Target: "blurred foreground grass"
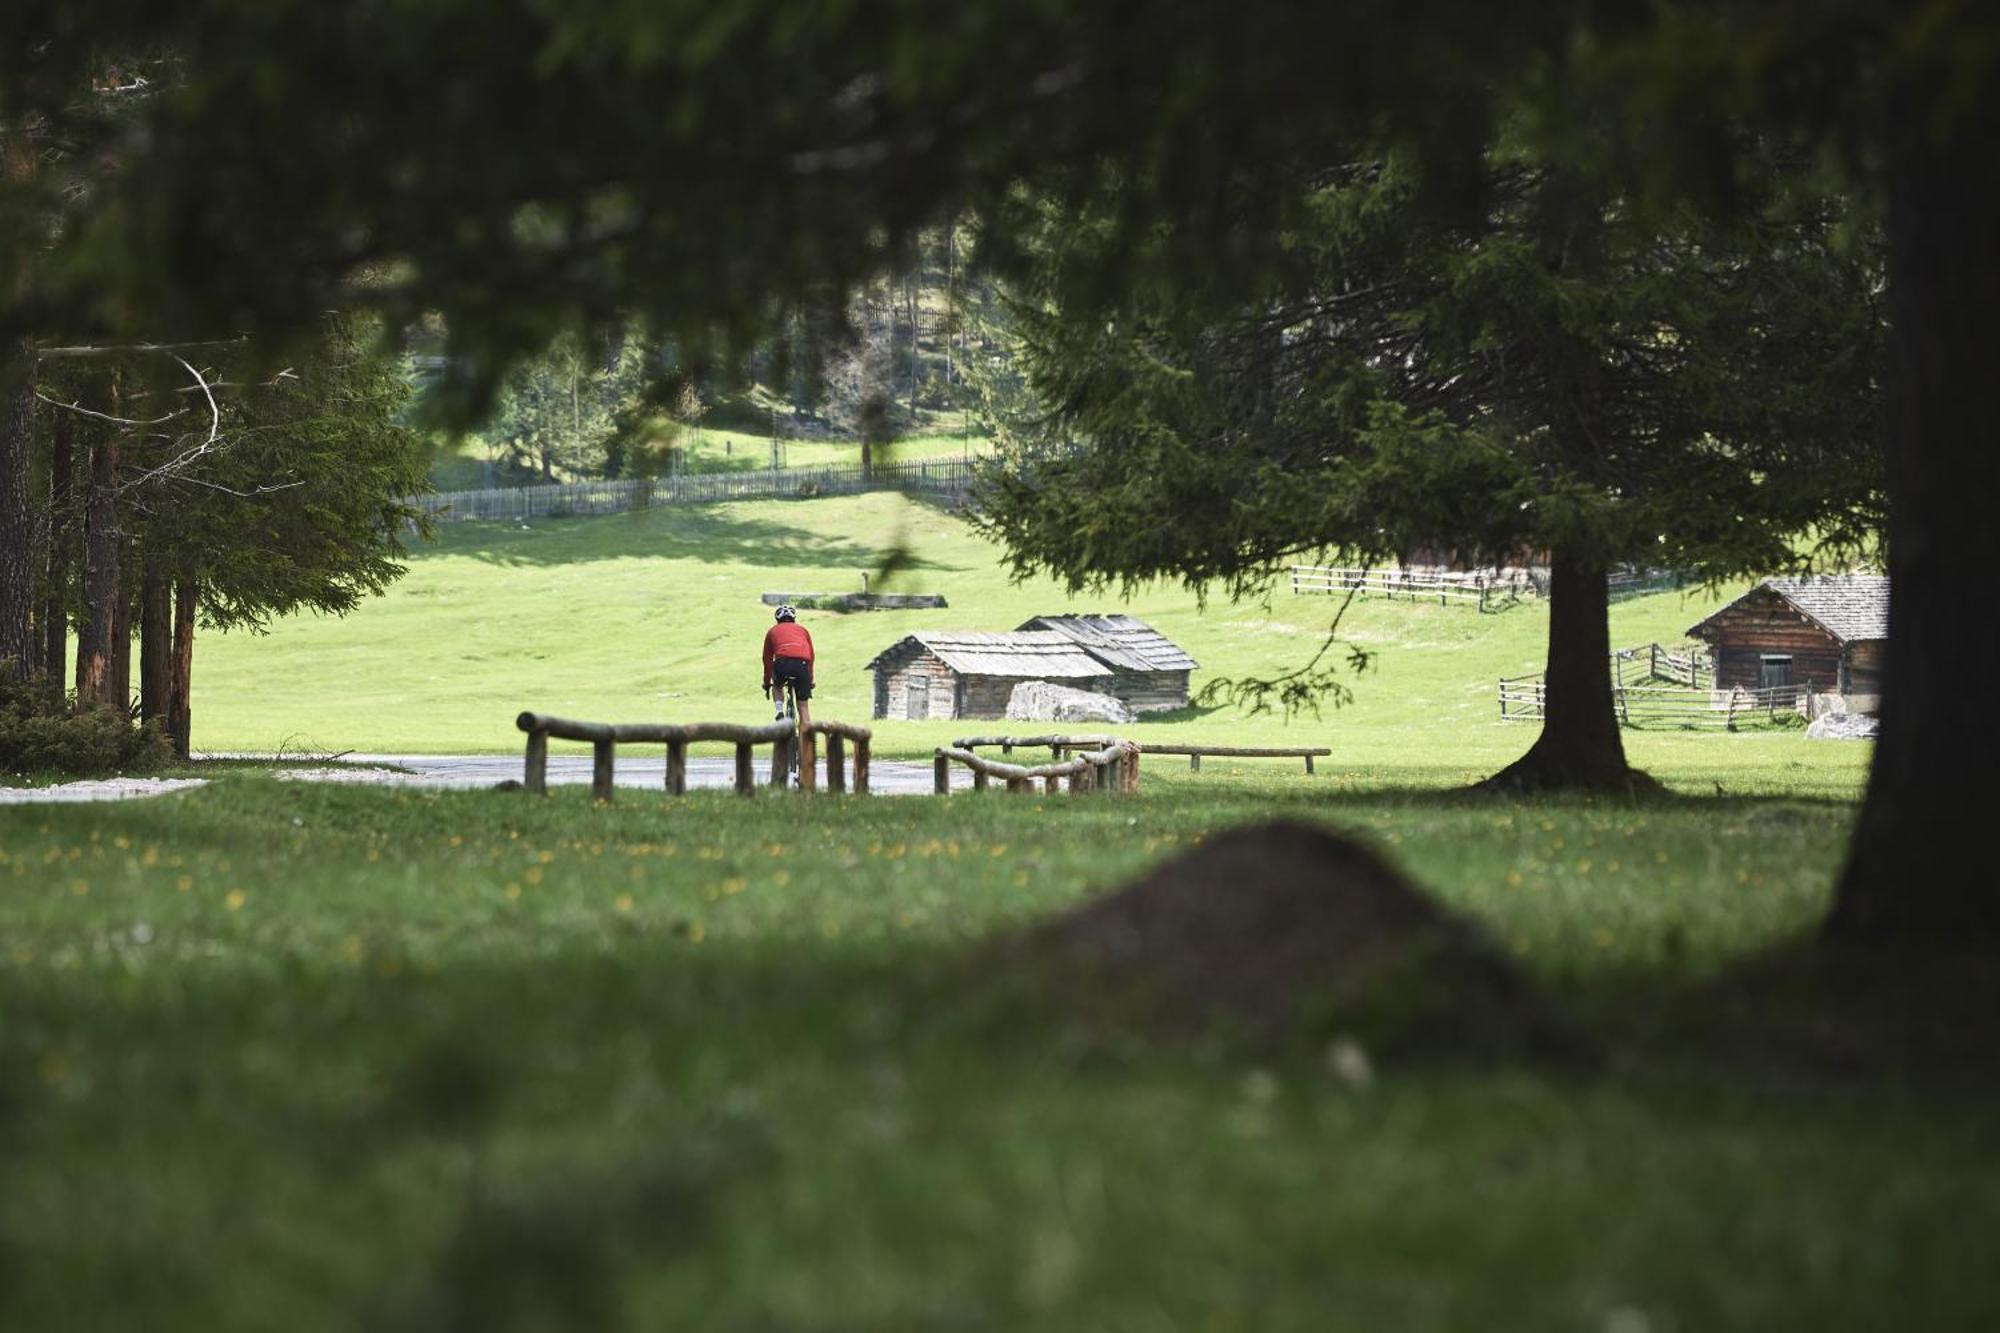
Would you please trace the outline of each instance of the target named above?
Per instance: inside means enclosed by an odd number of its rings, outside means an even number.
[[[1899,1065],[1879,1049],[1790,1040],[1855,1013],[1823,988],[1725,985],[1751,957],[1795,942],[1823,911],[1851,808],[1806,798],[1498,804],[1304,778],[1151,772],[1138,800],[665,798],[621,791],[619,801],[321,787],[234,776],[191,796],[111,807],[11,810],[0,819],[0,1322],[11,1328],[1386,1329],[1990,1328],[2000,1187],[1989,1087]],[[1277,812],[1323,820],[1366,837],[1449,903],[1478,915],[1608,1043],[1610,1069],[1592,1080],[1450,1064],[1388,1069],[1358,1088],[1308,1056],[1261,1067],[1202,1047],[1086,1049],[1067,1041],[1062,1011],[994,1013],[977,975],[977,943],[1116,883],[1222,826]]]

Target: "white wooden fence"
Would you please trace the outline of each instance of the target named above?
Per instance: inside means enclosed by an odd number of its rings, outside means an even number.
[[[466,519],[507,520],[610,514],[664,505],[709,503],[754,498],[808,498],[883,490],[951,496],[962,495],[972,480],[973,464],[959,458],[878,464],[868,469],[857,467],[801,468],[712,473],[436,493],[413,498],[409,503],[441,521]]]

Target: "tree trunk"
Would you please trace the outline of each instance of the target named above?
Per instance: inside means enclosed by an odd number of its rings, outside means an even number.
[[[1550,607],[1543,729],[1528,753],[1479,787],[1510,792],[1567,790],[1632,792],[1654,788],[1652,781],[1627,765],[1614,707],[1609,662],[1607,571],[1602,563],[1559,548],[1551,554]]]
[[[121,585],[118,566],[121,543],[116,511],[116,490],[120,465],[118,436],[111,435],[102,440],[92,452],[90,489],[85,524],[82,614],[79,620],[75,689],[79,703],[124,706],[113,690],[113,658]]]
[[[189,758],[191,741],[191,670],[198,587],[192,579],[183,578],[176,581],[173,588],[172,650],[167,688],[166,721],[176,756],[184,760]]]
[[[57,412],[52,435],[49,500],[50,530],[45,582],[46,591],[43,616],[43,670],[48,680],[58,685],[66,679],[68,620],[67,609],[71,573],[73,528],[68,516],[74,479],[73,424],[68,412]]]
[[[1890,507],[1889,562],[1892,596],[1883,688],[1882,726],[1866,795],[1826,931],[1831,938],[1876,943],[1889,936],[2000,938],[2000,894],[1979,868],[1989,856],[1990,801],[1978,779],[2000,747],[2000,723],[1977,694],[2000,670],[2000,620],[1965,595],[1966,583],[2000,559],[2000,455],[1988,380],[2000,352],[1993,322],[2000,298],[2000,96],[1986,88],[1981,104],[1941,133],[1931,116],[1932,97],[1921,96],[1891,112],[1888,142],[1891,356],[1885,419]]]
[[[140,648],[140,714],[141,720],[167,722],[172,656],[172,597],[170,581],[163,570],[148,561],[142,586]]]
[[[129,713],[132,705],[132,633],[131,614],[134,600],[129,564],[121,547],[119,587],[113,606],[110,663],[107,688],[112,705],[122,713]]]
[[[945,260],[945,298],[946,320],[941,341],[945,361],[944,379],[947,386],[956,385],[956,371],[953,352],[953,327],[959,319],[955,287],[955,254],[954,241],[955,221],[948,221],[945,227],[944,238]]]
[[[30,618],[34,581],[29,495],[31,473],[35,367],[34,345],[20,338],[0,358],[0,675],[24,676],[32,669],[34,653]]]
[[[920,259],[917,271],[910,276],[906,289],[907,309],[910,327],[910,368],[908,392],[908,407],[913,429],[918,408],[919,363],[918,293],[922,268]]]

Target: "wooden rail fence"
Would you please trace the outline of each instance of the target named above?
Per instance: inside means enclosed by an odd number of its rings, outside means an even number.
[[[1483,612],[1495,601],[1511,601],[1531,596],[1547,596],[1549,573],[1545,567],[1523,567],[1471,572],[1424,566],[1384,569],[1295,565],[1290,567],[1291,590],[1295,595],[1353,593],[1419,601],[1436,600],[1441,606],[1456,602],[1476,603]],[[1671,570],[1621,567],[1607,574],[1607,595],[1616,598],[1686,583],[1686,577]]]
[[[525,520],[534,518],[612,514],[666,505],[711,503],[751,498],[810,498],[885,490],[953,496],[961,495],[973,480],[974,464],[961,458],[877,464],[865,470],[859,467],[793,468],[693,474],[435,493],[410,498],[407,503],[438,520],[482,519]]]
[[[934,753],[934,793],[949,795],[950,765],[955,761],[970,769],[975,790],[985,790],[992,779],[1002,780],[1009,792],[1032,793],[1040,780],[1046,793],[1057,793],[1066,777],[1071,794],[1102,793],[1134,794],[1139,790],[1141,747],[1131,742],[1108,738],[1095,738],[1108,741],[1102,748],[1040,765],[1026,766],[990,760],[961,745],[937,748]]]
[[[1781,714],[1798,711],[1801,700],[1811,701],[1811,686],[1788,685],[1762,689],[1716,689],[1713,663],[1699,647],[1679,653],[1657,644],[1615,651],[1610,657],[1613,701],[1621,726],[1637,727],[1658,723],[1688,728],[1718,726],[1734,731],[1738,720],[1763,714],[1774,721]],[[1545,717],[1546,691],[1542,673],[1499,681],[1499,711],[1504,721],[1540,721]],[[1628,683],[1629,672],[1637,683]]]
[[[772,746],[768,781],[772,787],[784,787],[789,781],[792,746],[802,745],[799,770],[801,791],[816,790],[817,736],[827,736],[827,789],[835,793],[846,790],[846,744],[853,742],[853,789],[856,794],[868,794],[871,734],[868,728],[830,721],[814,723],[802,732],[787,721],[752,726],[722,723],[670,724],[606,724],[576,721],[524,710],[517,718],[517,727],[527,735],[523,786],[532,794],[547,795],[547,748],[550,737],[593,744],[593,797],[607,802],[613,799],[615,748],[618,743],[663,743],[666,748],[665,788],[670,795],[685,794],[687,747],[697,743],[721,743],[735,746],[734,791],[748,797],[755,791],[755,747]]]
[[[1146,743],[1141,747],[1147,755],[1187,756],[1190,761],[1190,771],[1200,771],[1202,757],[1255,758],[1302,758],[1307,774],[1315,773],[1314,758],[1330,756],[1332,749],[1325,747],[1250,747],[1162,743]],[[1067,752],[1089,745],[1101,745],[1113,742],[1117,738],[1101,735],[1058,734],[1037,736],[979,736],[960,738],[952,743],[958,749],[972,751],[982,747],[999,746],[1003,754],[1010,753],[1017,747],[1048,747],[1057,761]]]
[[[1493,600],[1511,600],[1543,591],[1533,575],[1526,572],[1502,574],[1476,573],[1420,568],[1390,570],[1293,565],[1290,570],[1291,590],[1295,595],[1322,593],[1327,594],[1351,592],[1412,600],[1435,600],[1442,606],[1454,600],[1475,603],[1483,612]]]

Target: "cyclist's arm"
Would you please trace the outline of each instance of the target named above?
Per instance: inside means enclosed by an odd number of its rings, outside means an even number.
[[[770,691],[773,681],[774,647],[774,637],[775,631],[767,631],[764,642],[762,655],[763,671],[763,687],[766,692]]]

